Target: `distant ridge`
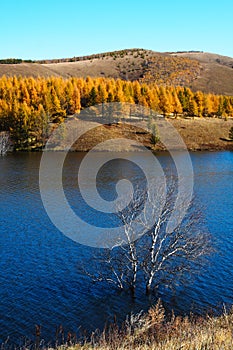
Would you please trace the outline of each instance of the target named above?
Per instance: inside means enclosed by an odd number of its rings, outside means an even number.
[[[157,52],[143,49],[133,48],[128,49],[69,58],[32,61],[12,58],[0,60],[0,76],[30,76],[35,77],[42,76],[46,77],[51,76],[60,76],[64,78],[75,77],[106,77],[133,81],[138,80],[141,82],[161,84],[187,86],[195,91],[200,90],[207,93],[212,93],[228,95],[233,95],[233,58],[201,51],[197,51]]]

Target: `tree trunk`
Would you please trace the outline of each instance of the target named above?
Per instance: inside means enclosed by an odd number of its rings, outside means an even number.
[[[154,276],[154,272],[152,271],[151,270],[150,275],[146,284],[146,293],[147,295],[151,293],[151,288]]]
[[[147,284],[146,287],[146,295],[150,295],[151,293],[151,286]]]
[[[130,290],[132,298],[135,298],[135,288],[136,290],[135,285],[131,285],[130,288]]]

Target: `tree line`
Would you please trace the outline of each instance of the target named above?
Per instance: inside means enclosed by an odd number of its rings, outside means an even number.
[[[30,60],[25,60],[13,58],[9,58],[5,59],[0,59],[0,64],[14,64],[29,63],[33,63],[36,61]]]
[[[79,113],[80,110],[100,103],[119,102],[125,102],[142,105],[156,111],[156,112],[165,116],[172,115],[177,116],[183,114],[188,116],[207,117],[224,117],[233,116],[233,97],[220,95],[208,94],[198,91],[196,93],[185,87],[161,86],[154,84],[139,83],[138,81],[131,82],[118,79],[102,78],[72,78],[66,79],[58,77],[42,78],[7,77],[3,76],[0,80],[0,131],[9,131],[16,149],[25,149],[38,147],[43,145],[47,137],[53,123],[61,123],[65,117]]]

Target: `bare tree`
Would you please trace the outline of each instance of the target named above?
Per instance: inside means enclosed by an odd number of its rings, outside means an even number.
[[[1,132],[0,135],[0,156],[4,156],[8,151],[9,150],[11,145],[10,140],[9,134],[6,132]]]
[[[105,281],[113,283],[121,289],[129,289],[133,297],[138,283],[144,283],[146,293],[150,293],[154,289],[162,285],[171,286],[178,278],[186,277],[200,269],[203,265],[207,256],[211,253],[212,249],[210,235],[204,232],[203,226],[203,219],[200,211],[195,206],[194,200],[190,205],[183,220],[180,223],[179,216],[186,204],[184,200],[176,211],[175,216],[177,220],[177,225],[169,226],[172,212],[174,216],[174,204],[176,196],[176,183],[172,180],[163,202],[162,209],[157,207],[162,205],[148,196],[149,190],[137,190],[134,194],[133,198],[127,208],[121,211],[119,210],[117,215],[124,229],[124,239],[120,245],[111,249],[104,249],[100,256],[95,257],[99,263],[103,264],[103,268],[97,268],[97,273],[94,278],[99,281]]]
[[[152,229],[144,234],[147,241],[143,246],[145,247],[142,252],[141,265],[145,274],[146,288],[148,294],[152,288],[156,288],[162,284],[171,285],[174,280],[178,278],[182,278],[187,273],[193,273],[200,268],[205,260],[204,258],[209,255],[212,250],[210,237],[208,233],[204,232],[203,223],[203,219],[200,211],[195,206],[194,199],[190,204],[189,209],[181,222],[178,220],[178,224],[171,230],[169,230],[169,222],[174,206],[174,187],[171,187],[166,198],[165,204],[161,212]],[[152,211],[154,211],[155,203],[151,203]],[[175,214],[179,217],[179,211]],[[179,205],[185,205],[185,202],[181,204]]]

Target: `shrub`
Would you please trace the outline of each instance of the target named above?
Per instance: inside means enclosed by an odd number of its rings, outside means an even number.
[[[229,131],[229,137],[233,142],[233,127],[231,127],[231,129]]]

